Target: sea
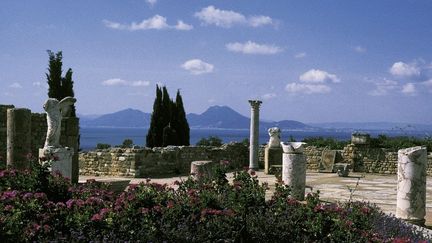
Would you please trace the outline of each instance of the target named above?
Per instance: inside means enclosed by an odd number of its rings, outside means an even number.
[[[80,130],[80,148],[82,151],[86,151],[94,149],[98,143],[110,144],[112,146],[121,145],[125,139],[131,139],[135,145],[144,146],[148,128],[120,128],[82,127]],[[210,136],[218,136],[224,143],[233,142],[240,142],[249,137],[249,129],[190,129],[190,143],[193,145],[197,143],[201,138],[207,138]],[[295,139],[295,141],[301,141],[305,138],[316,137],[333,138],[339,140],[349,140],[351,137],[352,131],[346,130],[321,130],[319,131],[282,131],[281,136],[281,141],[287,141],[291,138]],[[395,131],[367,131],[372,136],[376,136],[380,134],[384,134],[391,137],[408,135],[406,136],[424,137],[427,135],[423,132],[412,132],[408,134]],[[259,143],[264,144],[268,141],[269,136],[265,130],[261,130],[259,138]]]

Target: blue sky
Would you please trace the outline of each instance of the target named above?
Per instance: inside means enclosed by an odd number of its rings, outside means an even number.
[[[13,104],[18,107],[27,107],[40,113],[47,93],[45,74],[48,62],[46,50],[63,51],[64,71],[73,68],[78,114],[102,114],[133,107],[150,113],[154,97],[156,84],[165,84],[174,96],[176,89],[181,89],[187,113],[200,113],[213,105],[227,105],[245,115],[249,115],[248,99],[262,99],[261,118],[267,120],[291,119],[307,122],[349,121],[353,122],[388,121],[418,123],[432,123],[432,17],[432,1],[372,1],[324,0],[320,1],[254,0],[221,0],[217,1],[177,0],[139,0],[109,1],[105,0],[75,1],[57,0],[23,1],[1,0],[0,8],[0,104]]]

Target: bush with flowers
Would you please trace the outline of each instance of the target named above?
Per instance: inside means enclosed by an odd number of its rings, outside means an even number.
[[[102,184],[92,181],[79,185],[72,185],[59,175],[49,173],[46,167],[36,164],[28,171],[0,170],[0,242],[54,241],[65,242],[75,241],[112,242],[122,241],[139,242],[417,242],[430,239],[425,237],[423,233],[393,217],[382,213],[377,207],[365,202],[327,203],[320,201],[318,193],[309,194],[303,203],[290,198],[290,189],[279,182],[271,200],[265,201],[267,185],[259,183],[253,172],[241,171],[235,172],[233,182],[229,183],[225,176],[227,165],[220,165],[213,177],[198,181],[191,179],[176,182],[177,189],[149,181],[136,185],[131,185],[127,191],[117,194],[107,190]],[[45,182],[41,183],[41,177],[45,177]]]

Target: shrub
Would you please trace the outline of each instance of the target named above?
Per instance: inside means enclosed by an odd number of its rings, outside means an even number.
[[[417,242],[421,240],[429,240],[414,228],[391,216],[383,214],[376,206],[363,202],[335,203],[320,202],[318,193],[307,195],[305,204],[290,198],[290,188],[281,184],[276,185],[275,193],[269,201],[265,200],[267,185],[259,183],[254,172],[239,171],[234,174],[233,183],[229,183],[225,175],[227,163],[222,163],[212,176],[196,182],[191,177],[184,181],[176,182],[177,190],[167,186],[148,181],[137,185],[130,185],[128,190],[117,195],[110,192],[101,184],[93,180],[81,185],[69,186],[68,192],[54,200],[49,195],[53,188],[62,189],[67,184],[55,182],[58,178],[52,175],[47,187],[40,188],[31,180],[27,181],[31,187],[21,186],[26,183],[3,186],[0,192],[0,242],[6,242],[70,242],[117,242],[121,241],[140,242],[322,242]],[[2,171],[1,177],[8,176],[11,181],[22,175],[21,180],[25,180],[26,171]],[[42,191],[25,191],[29,188]],[[1,178],[0,183],[6,181]]]
[[[215,136],[210,136],[207,138],[202,138],[195,144],[198,146],[213,146],[218,147],[222,145],[222,141],[219,137]]]
[[[133,144],[133,140],[131,139],[125,139],[122,144],[121,147],[124,148],[132,148]]]
[[[98,143],[96,147],[96,149],[107,149],[111,147],[111,145],[110,144],[102,143]]]
[[[343,149],[348,143],[348,141],[340,141],[333,138],[315,137],[310,137],[308,138],[304,138],[302,141],[308,143],[306,144],[310,146],[323,147],[327,147],[330,149]]]

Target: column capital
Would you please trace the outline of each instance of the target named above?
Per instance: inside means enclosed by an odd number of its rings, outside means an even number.
[[[259,109],[260,105],[261,105],[262,101],[258,100],[248,100],[248,101],[253,109]]]

